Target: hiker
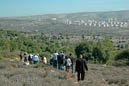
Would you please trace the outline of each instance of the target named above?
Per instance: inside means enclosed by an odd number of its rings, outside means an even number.
[[[42,62],[45,64],[47,64],[47,59],[44,55],[42,58]]]
[[[53,53],[55,54],[51,54],[50,59],[49,58],[50,65],[54,66],[52,67],[57,67],[57,53]]]
[[[49,61],[51,66],[52,64],[53,66],[53,54],[51,54],[50,57]]]
[[[22,52],[20,54],[20,61],[23,61],[23,58],[24,56]]]
[[[28,56],[28,54],[26,53],[24,53],[24,65],[29,65]]]
[[[70,67],[72,63],[70,57],[68,56],[66,56],[66,71],[69,72]]]
[[[57,57],[58,65],[58,69],[61,69],[61,65],[63,65],[64,56],[63,52],[62,52],[58,54]]]
[[[39,60],[39,58],[37,54],[36,54],[32,56],[32,61],[33,59],[34,64],[38,64]]]
[[[84,80],[85,76],[85,70],[88,71],[88,67],[87,66],[85,58],[84,60],[82,55],[80,55],[78,59],[76,61],[75,72],[77,72],[78,81],[83,80]]]
[[[56,69],[57,65],[57,53],[54,53],[53,56],[52,60],[53,62],[53,67],[55,67]]]
[[[62,59],[60,68],[61,70],[65,70],[65,67],[66,57],[63,53],[63,58]]]
[[[72,74],[74,71],[74,58],[70,52],[70,57],[71,61],[72,65],[71,63],[72,69]]]
[[[31,54],[30,53],[28,59],[30,64],[32,64],[33,59],[32,61],[32,59],[33,55]]]

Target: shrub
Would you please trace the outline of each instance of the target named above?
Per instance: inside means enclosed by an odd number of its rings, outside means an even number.
[[[129,49],[126,49],[124,50],[117,51],[119,52],[115,55],[117,56],[114,56],[114,60],[113,58],[112,62],[109,62],[113,65],[117,66],[121,66],[124,65],[122,66],[129,65]]]
[[[101,49],[97,47],[96,47],[94,48],[93,49],[93,53],[92,54],[94,58],[94,62],[96,63],[96,61],[100,63],[104,63],[105,60],[104,59],[103,53]]]
[[[96,64],[96,62],[105,64],[109,59],[111,56],[112,50],[113,52],[112,43],[111,44],[109,40],[104,41],[106,40],[102,41],[95,42],[91,41],[93,42],[87,41],[89,42],[83,42],[79,44],[75,47],[75,52],[78,57],[81,53],[88,61],[89,59],[91,63],[93,60]]]
[[[127,50],[122,50],[117,56],[116,54],[115,60],[125,60],[129,61],[129,49],[125,49]]]

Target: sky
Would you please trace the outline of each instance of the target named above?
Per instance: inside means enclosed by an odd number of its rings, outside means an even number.
[[[68,13],[85,12],[92,12],[109,11],[114,11],[125,10],[129,10],[129,0],[0,0],[0,17],[15,16],[25,16],[34,15],[51,14],[64,13]]]

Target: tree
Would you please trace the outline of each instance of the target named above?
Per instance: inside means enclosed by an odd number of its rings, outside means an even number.
[[[83,55],[85,59],[90,60],[92,59],[92,43],[88,42],[85,42],[81,43],[75,47],[75,52],[78,57],[79,57],[80,53],[81,54]]]
[[[102,51],[103,55],[103,63],[105,63],[110,59],[108,58],[112,58],[113,54],[112,56],[114,49],[113,44],[110,39],[109,37],[104,37],[106,38],[102,41],[98,41],[97,44],[98,48]]]
[[[99,62],[100,63],[104,63],[104,58],[103,53],[101,49],[97,47],[94,47],[93,49],[93,53],[92,54],[94,58],[94,63]]]

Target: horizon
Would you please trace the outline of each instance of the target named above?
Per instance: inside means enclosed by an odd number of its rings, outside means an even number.
[[[17,17],[23,17],[34,16],[47,15],[52,15],[65,14],[70,14],[83,13],[97,13],[106,12],[104,13],[109,12],[116,12],[125,11],[129,11],[129,10],[115,10],[113,11],[88,11],[76,12],[70,12],[66,13],[68,12],[64,13],[52,13],[40,14],[34,15],[36,14],[32,15],[25,15],[21,16],[23,15],[19,16],[0,16],[0,18],[4,18]]]
[[[102,12],[119,11],[125,11],[129,10],[129,4],[128,6],[129,1],[127,0],[113,0],[115,1],[109,0],[84,0],[86,1],[82,0],[69,0],[71,1],[65,0],[56,0],[52,1],[48,0],[36,0],[38,1],[32,0],[21,0],[23,1],[17,0],[2,0],[4,1],[0,1],[0,13],[1,11],[0,17],[10,17],[27,16],[39,15],[52,14],[64,14],[73,13],[90,12]]]

